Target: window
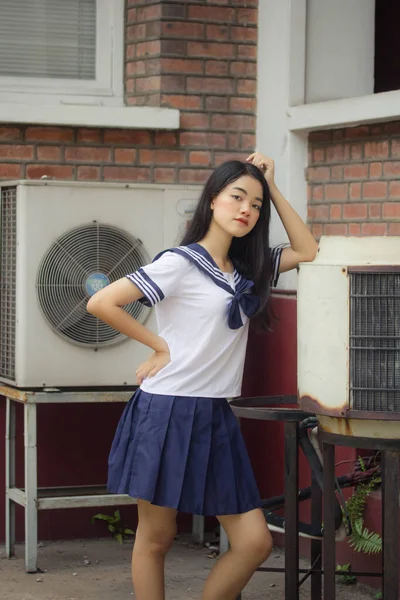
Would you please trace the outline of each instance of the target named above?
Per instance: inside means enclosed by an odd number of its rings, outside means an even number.
[[[0,102],[12,102],[42,104],[123,105],[123,34],[124,0],[0,0]]]

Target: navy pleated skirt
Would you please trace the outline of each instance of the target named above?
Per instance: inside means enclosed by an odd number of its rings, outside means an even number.
[[[261,501],[243,438],[237,421],[226,399],[183,397],[149,394],[139,389],[126,406],[119,422],[109,457],[108,491],[112,493],[127,494],[133,497],[146,500],[156,505],[173,508],[179,511],[201,515],[215,515],[238,514],[260,507]]]

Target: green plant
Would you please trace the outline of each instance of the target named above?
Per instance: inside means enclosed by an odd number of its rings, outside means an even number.
[[[366,502],[369,495],[381,482],[381,476],[376,476],[365,483],[358,483],[353,494],[346,503],[347,511],[348,511],[352,527],[352,533],[349,539],[349,544],[356,552],[363,552],[367,554],[376,554],[382,551],[382,539],[378,533],[370,532],[364,525],[364,520],[363,516]],[[365,463],[360,456],[359,461],[362,471],[366,471]]]
[[[108,523],[108,530],[117,541],[122,544],[124,539],[128,536],[135,535],[134,531],[128,528],[123,524],[122,524],[120,512],[119,510],[115,510],[114,515],[112,516],[99,513],[93,516],[91,520],[92,524],[94,524],[95,520],[100,520],[104,521]]]
[[[376,593],[375,598],[375,600],[381,600],[382,598],[382,591],[380,590]]]
[[[351,574],[351,565],[352,564],[349,563],[342,565],[337,565],[336,570],[338,572],[339,572],[343,573],[342,580],[343,584],[350,585],[354,584],[358,581],[357,580],[356,576],[352,575]]]

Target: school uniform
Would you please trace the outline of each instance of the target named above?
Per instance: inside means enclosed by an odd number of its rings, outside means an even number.
[[[171,362],[153,377],[145,380],[126,406],[116,431],[109,458],[108,490],[112,493],[123,493],[146,500],[154,504],[200,515],[222,515],[243,513],[260,506],[261,500],[239,426],[226,398],[240,397],[250,317],[259,309],[259,298],[251,292],[254,284],[235,270],[232,274],[222,272],[202,245],[195,243],[169,250],[161,254],[150,264],[127,276],[145,295],[140,301],[155,308],[159,335],[166,341],[170,350]],[[281,251],[279,247],[272,251],[273,285],[277,283]]]

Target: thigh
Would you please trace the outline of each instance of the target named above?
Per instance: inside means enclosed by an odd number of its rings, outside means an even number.
[[[147,538],[166,539],[175,537],[176,533],[176,523],[177,511],[174,509],[154,505],[147,501],[143,500],[138,500],[138,520],[139,524],[138,529],[142,535],[146,535]]]
[[[255,509],[248,512],[235,515],[225,515],[217,517],[220,523],[226,532],[230,545],[232,549],[239,548],[259,546],[272,546],[272,537],[261,509]]]

